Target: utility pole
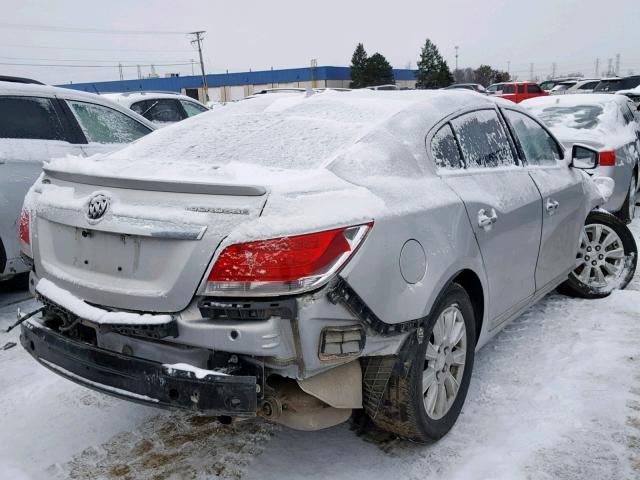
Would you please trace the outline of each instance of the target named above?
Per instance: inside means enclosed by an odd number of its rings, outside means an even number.
[[[620,53],[616,54],[615,73],[618,77],[620,73]]]
[[[123,68],[121,63],[119,63],[119,74],[120,80],[123,80]]]
[[[455,51],[455,68],[456,72],[458,70],[458,66],[459,50],[459,46],[456,46],[454,47]]]
[[[194,71],[194,60],[192,59],[190,59],[191,64],[192,76],[196,75],[195,74]]]
[[[552,79],[555,79],[556,77],[557,64],[554,61],[552,64]]]
[[[141,67],[140,65],[137,65],[137,73],[138,79],[141,79],[142,78]]]
[[[595,63],[595,77],[598,78],[599,78],[599,67],[600,59],[598,58],[596,58]]]
[[[208,88],[207,84],[202,53],[202,43],[204,36],[205,31],[196,31],[189,34],[195,35],[195,39],[190,43],[197,44],[200,62],[202,78],[202,82],[204,93],[204,99],[205,103],[209,100],[208,95]]]

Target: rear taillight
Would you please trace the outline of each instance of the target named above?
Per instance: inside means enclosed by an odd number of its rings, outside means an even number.
[[[205,294],[212,295],[276,295],[287,294],[311,289],[321,285],[344,266],[360,245],[373,225],[369,223],[361,225],[302,235],[236,244],[226,247],[215,263],[207,279]]]
[[[616,164],[616,152],[614,151],[603,151],[599,153],[599,165],[602,166],[615,166]]]
[[[29,212],[27,209],[23,209],[20,217],[19,234],[20,239],[25,245],[30,245],[30,237]]]

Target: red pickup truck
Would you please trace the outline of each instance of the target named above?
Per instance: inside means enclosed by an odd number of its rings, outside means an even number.
[[[518,103],[524,100],[541,96],[548,96],[549,94],[543,90],[536,82],[511,82],[509,83],[505,83],[502,88],[502,93],[499,97]]]

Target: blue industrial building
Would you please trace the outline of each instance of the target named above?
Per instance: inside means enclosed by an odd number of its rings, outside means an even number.
[[[217,101],[237,100],[251,94],[256,90],[264,88],[287,87],[308,87],[327,88],[348,87],[350,80],[350,67],[319,66],[302,68],[213,74],[206,75],[210,99]],[[137,91],[170,91],[183,93],[202,100],[202,77],[198,75],[192,76],[175,76],[159,78],[149,78],[59,85],[63,87],[96,93],[126,92]],[[395,83],[404,87],[414,87],[416,79],[416,70],[406,69],[393,69]]]

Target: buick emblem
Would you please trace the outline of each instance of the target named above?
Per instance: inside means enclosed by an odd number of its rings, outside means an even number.
[[[88,206],[87,217],[91,220],[97,220],[102,218],[108,209],[110,201],[106,195],[102,194],[97,194],[90,199]]]

